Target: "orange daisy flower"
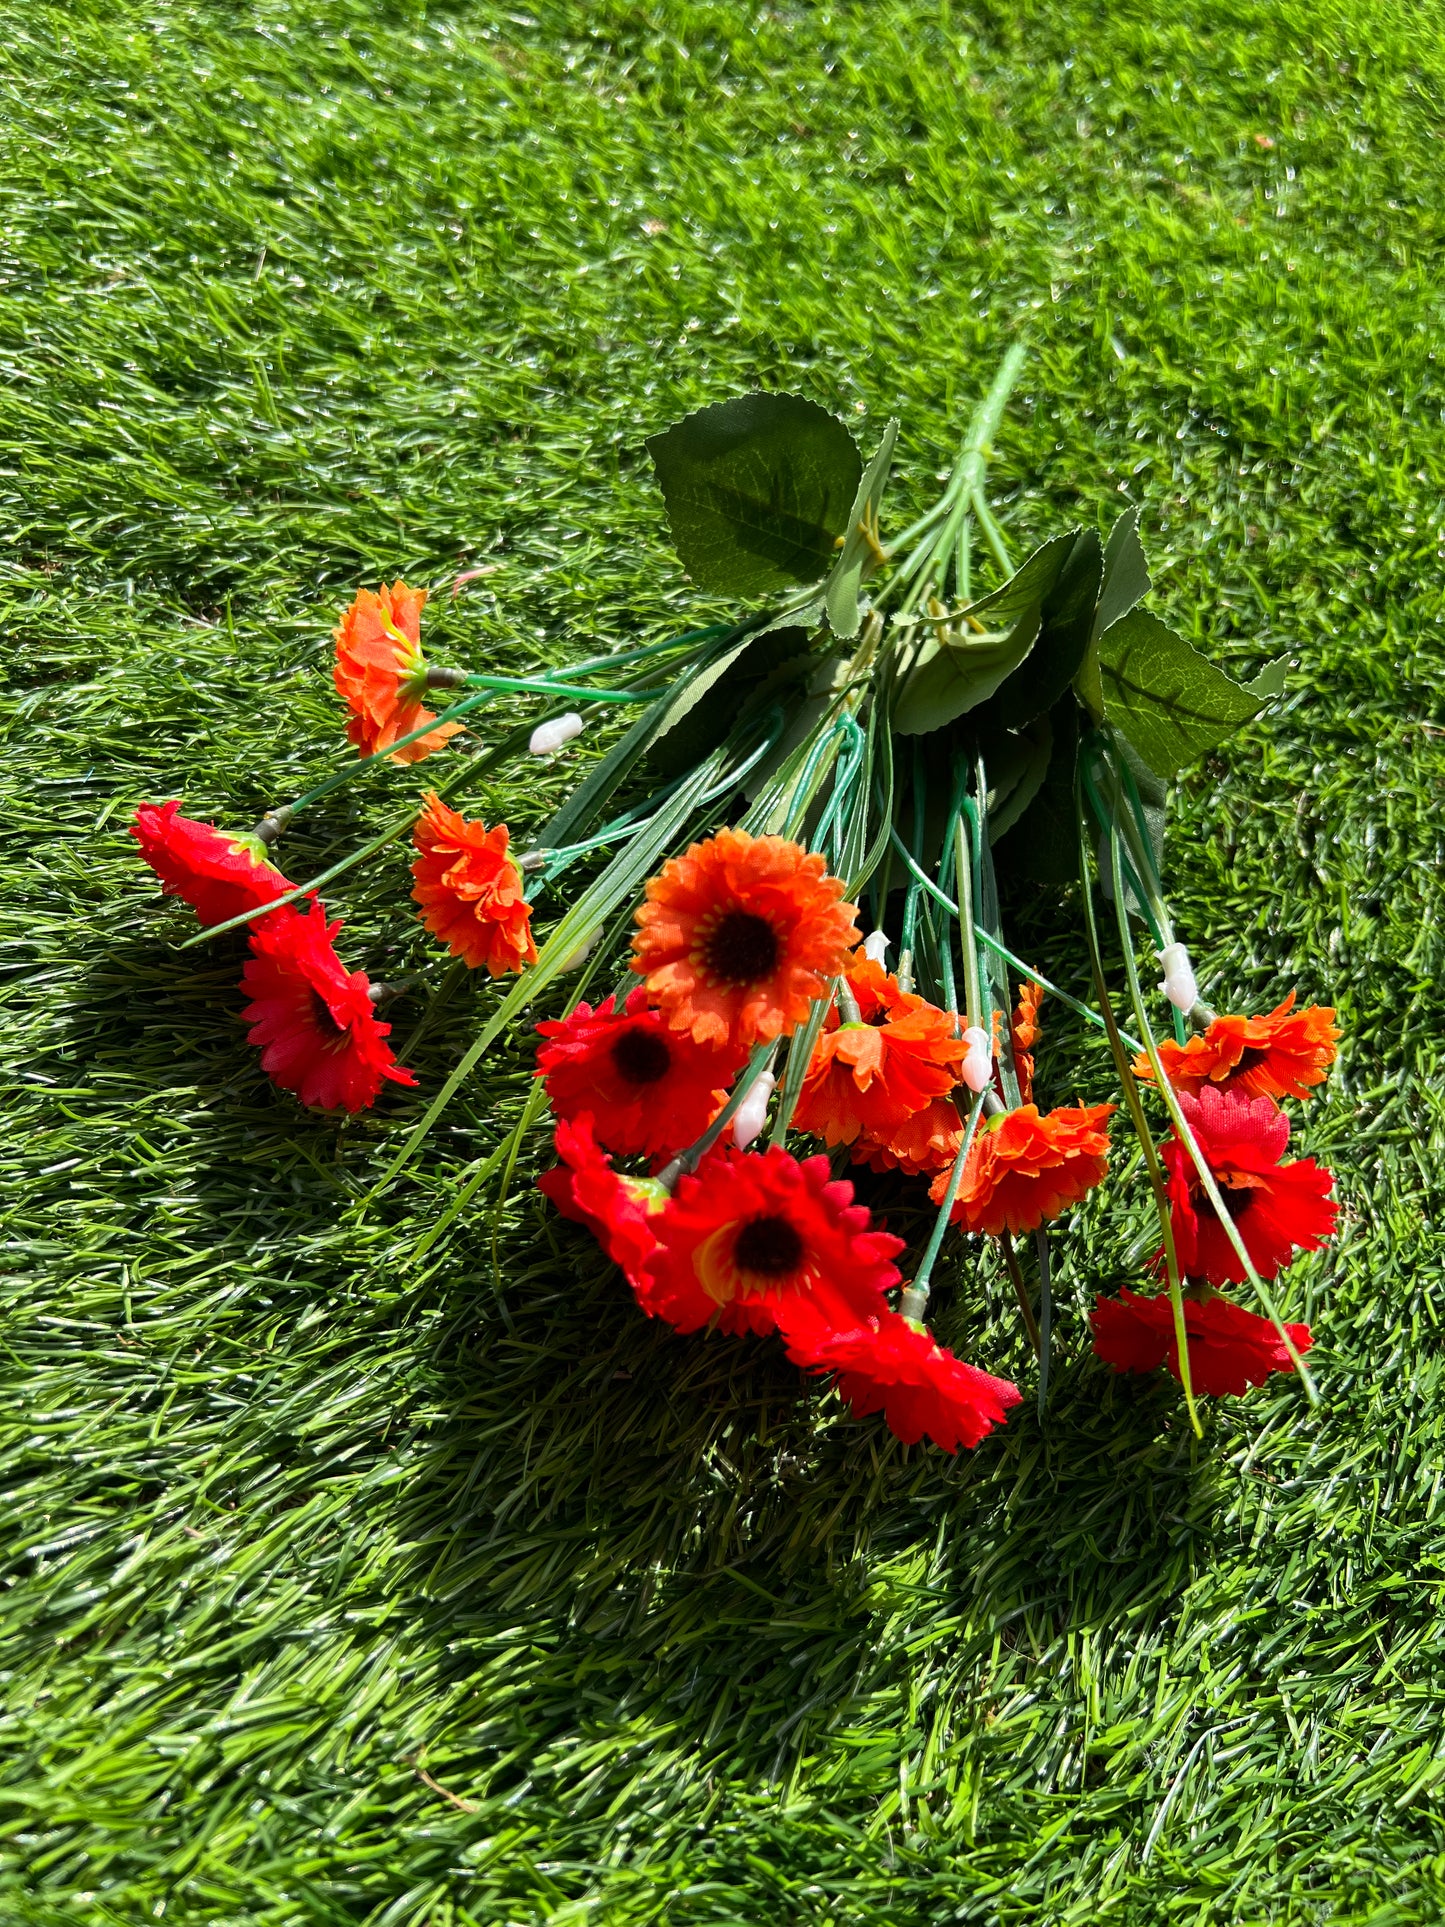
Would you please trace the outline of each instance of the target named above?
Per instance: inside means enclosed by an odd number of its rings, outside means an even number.
[[[434,720],[434,714],[418,700],[425,685],[425,665],[420,642],[420,615],[428,594],[398,581],[376,593],[361,589],[335,629],[336,655],[333,671],[335,687],[352,712],[346,733],[365,758],[388,750],[393,743]],[[409,763],[424,759],[460,730],[459,723],[448,723],[394,753],[393,760]]]
[[[839,1022],[836,1012],[830,1012],[828,1027],[819,1038],[803,1084],[795,1116],[796,1127],[822,1137],[827,1145],[851,1144],[861,1136],[886,1146],[894,1133],[938,1099],[944,1099],[957,1083],[967,1046],[955,1033],[955,1019],[916,994],[907,993],[877,964],[859,955],[850,961],[846,978],[860,1008],[860,1022]]]
[[[1058,1108],[1044,1115],[1031,1103],[987,1120],[978,1132],[968,1158],[951,1218],[969,1232],[1030,1231],[1082,1199],[1106,1174],[1108,1139],[1104,1124],[1114,1105]],[[930,1189],[934,1202],[941,1204],[949,1176],[941,1172]]]
[[[724,829],[669,862],[647,883],[646,900],[638,911],[633,966],[673,1030],[690,1030],[697,1042],[729,1043],[741,1047],[792,1032],[847,963],[849,949],[859,941],[855,907],[842,901],[843,883],[826,873],[825,859],[784,838]]]
[[[485,967],[493,977],[536,961],[537,953],[530,929],[531,906],[524,900],[522,875],[508,854],[509,832],[504,824],[488,831],[484,823],[466,820],[430,792],[414,829],[414,844],[420,855],[413,865],[414,896],[426,928],[472,968]]]
[[[1159,1051],[1165,1072],[1177,1090],[1196,1096],[1207,1084],[1222,1089],[1238,1087],[1250,1098],[1307,1098],[1311,1087],[1322,1083],[1336,1055],[1338,1034],[1334,1008],[1309,1005],[1295,1011],[1293,990],[1273,1012],[1259,1018],[1227,1014],[1213,1019],[1206,1031],[1181,1046],[1171,1041],[1160,1042]],[[1135,1075],[1145,1079],[1153,1077],[1148,1058],[1142,1055],[1134,1063]]]
[[[1017,1006],[1012,1023],[1012,1044],[1016,1074],[1022,1102],[1031,1102],[1034,1065],[1033,1049],[1041,1034],[1038,1012],[1044,993],[1041,986],[1026,981],[1020,987]]]
[[[759,1155],[727,1146],[705,1157],[695,1176],[681,1178],[671,1204],[651,1222],[658,1242],[638,1294],[644,1308],[687,1333],[715,1322],[725,1331],[782,1332],[792,1343],[817,1346],[826,1333],[853,1329],[885,1307],[884,1294],[900,1282],[893,1258],[904,1247],[899,1239],[871,1228],[869,1211],[852,1203],[852,1185],[831,1179],[827,1160],[820,1156],[800,1162],[776,1146]]]

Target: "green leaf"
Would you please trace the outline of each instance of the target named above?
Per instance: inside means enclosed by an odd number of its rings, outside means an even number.
[[[937,729],[989,699],[1028,657],[1041,631],[1044,601],[1053,591],[1079,532],[1073,531],[1042,544],[1001,588],[971,605],[961,619],[962,625],[922,644],[902,680],[893,726],[901,734],[922,734]],[[981,634],[973,625],[984,624]]]
[[[1075,679],[1075,688],[1097,724],[1104,721],[1105,699],[1099,673],[1097,644],[1104,631],[1131,611],[1152,587],[1144,551],[1137,532],[1138,510],[1131,507],[1117,520],[1104,547],[1102,577],[1087,648]]]
[[[840,639],[852,639],[860,627],[859,592],[862,584],[879,564],[878,529],[882,496],[886,486],[899,425],[898,418],[889,419],[880,442],[861,479],[848,522],[844,545],[826,584],[825,601],[829,624]]]
[[[1257,714],[1264,700],[1228,677],[1156,617],[1137,608],[1114,623],[1098,640],[1098,669],[1108,717],[1153,771],[1167,777],[1192,762]]]
[[[1094,530],[1074,530],[1071,547],[1065,555],[1056,580],[1042,602],[1040,635],[1026,660],[1005,680],[977,720],[981,732],[986,735],[997,729],[1018,730],[1048,711],[1074,681],[1088,647],[1100,585],[1104,551]]]
[[[838,538],[843,534],[862,471],[861,457],[844,423],[817,405],[797,395],[757,393],[702,409],[646,442],[666,503],[674,544],[685,568],[701,588],[739,597],[759,596],[822,578],[833,561]]]
[[[986,751],[986,765],[990,787],[988,824],[990,843],[997,843],[1024,814],[1042,787],[1051,763],[1054,731],[1048,714],[1035,718],[1022,732],[1006,734]]]
[[[681,775],[717,747],[740,721],[773,697],[781,686],[801,683],[815,660],[809,653],[813,639],[812,630],[790,626],[752,632],[736,650],[729,651],[694,678],[654,736],[647,753],[648,764],[666,778]]]
[[[995,861],[1001,874],[1020,875],[1038,883],[1063,886],[1078,875],[1078,837],[1075,814],[1075,766],[1078,748],[1078,709],[1072,695],[1065,695],[1050,712],[1051,752],[1044,778],[1032,801],[995,845]]]

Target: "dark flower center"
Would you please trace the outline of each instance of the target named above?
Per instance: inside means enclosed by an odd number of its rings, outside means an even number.
[[[1236,1074],[1247,1072],[1266,1061],[1270,1055],[1270,1049],[1263,1047],[1245,1047],[1234,1069]]]
[[[672,1067],[672,1053],[667,1041],[654,1030],[634,1026],[626,1031],[611,1045],[611,1058],[617,1074],[626,1082],[639,1085],[653,1084],[663,1078]]]
[[[771,1278],[784,1276],[796,1270],[804,1254],[804,1244],[801,1235],[787,1219],[779,1216],[764,1216],[749,1220],[740,1229],[734,1247],[734,1261],[741,1270]]]
[[[768,976],[777,968],[780,947],[774,927],[764,917],[733,908],[722,916],[707,939],[705,957],[709,973],[725,984],[746,985]]]
[[[338,1024],[321,994],[313,988],[311,992],[312,1014],[315,1025],[327,1042],[335,1042],[348,1036],[348,1027]]]
[[[1229,1179],[1216,1174],[1216,1182],[1226,1209],[1232,1221],[1238,1224],[1249,1208],[1254,1198],[1254,1186],[1232,1183]],[[1195,1204],[1198,1212],[1218,1221],[1218,1214],[1211,1199],[1201,1186],[1195,1185]]]

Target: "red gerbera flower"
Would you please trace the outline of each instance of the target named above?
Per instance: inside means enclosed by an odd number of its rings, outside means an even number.
[[[538,1177],[538,1186],[564,1217],[587,1225],[608,1256],[624,1273],[637,1290],[657,1242],[652,1222],[669,1202],[667,1191],[653,1180],[626,1177],[611,1170],[611,1160],[596,1144],[593,1118],[584,1115],[559,1122],[554,1140],[562,1163]]]
[[[1160,1042],[1159,1051],[1166,1075],[1177,1091],[1198,1095],[1205,1087],[1238,1088],[1249,1098],[1307,1098],[1311,1088],[1323,1082],[1338,1049],[1333,1007],[1307,1006],[1294,1011],[1295,994],[1293,990],[1273,1012],[1258,1018],[1230,1014],[1215,1018],[1204,1032],[1181,1046],[1171,1041]],[[1154,1073],[1146,1055],[1135,1059],[1135,1074],[1148,1080]]]
[[[178,799],[159,806],[142,802],[131,829],[144,859],[161,880],[163,893],[178,895],[195,909],[202,924],[215,925],[275,900],[294,886],[270,863],[265,844],[256,836],[227,833],[180,815]]]
[[[1181,1093],[1179,1102],[1257,1272],[1267,1280],[1292,1261],[1293,1251],[1317,1249],[1334,1229],[1337,1213],[1330,1196],[1334,1175],[1309,1159],[1280,1163],[1291,1133],[1288,1120],[1267,1097],[1253,1100],[1206,1085],[1197,1098]],[[1248,1275],[1215,1212],[1187,1149],[1177,1135],[1163,1146],[1176,1247],[1182,1274],[1214,1284],[1243,1283]]]
[[[660,1011],[649,1008],[645,989],[633,989],[620,1011],[611,995],[596,1010],[582,1002],[564,1019],[537,1024],[538,1034],[548,1041],[538,1050],[538,1071],[544,1078],[555,1115],[568,1120],[590,1112],[599,1140],[618,1155],[666,1155],[690,1144],[710,1123],[726,1100],[726,1086],[745,1060],[745,1054],[698,1044],[689,1033],[669,1030]]]
[[[1032,1103],[986,1120],[979,1128],[965,1165],[951,1220],[970,1232],[1030,1231],[1079,1201],[1106,1175],[1108,1140],[1104,1124],[1115,1106],[1063,1107],[1042,1115]],[[942,1202],[949,1174],[940,1172],[929,1192],[935,1203]]]
[[[763,1153],[742,1153],[729,1145],[708,1155],[695,1176],[680,1179],[671,1206],[655,1222],[659,1246],[649,1263],[646,1289],[639,1294],[646,1308],[687,1332],[716,1321],[723,1330],[765,1332],[776,1328],[800,1342],[819,1342],[824,1329],[852,1329],[880,1309],[883,1296],[900,1278],[892,1259],[903,1241],[871,1228],[868,1210],[852,1205],[853,1185],[830,1179],[827,1160],[820,1156],[800,1162],[776,1146]]]
[[[251,1027],[249,1042],[262,1049],[262,1066],[278,1085],[293,1092],[309,1107],[357,1111],[373,1104],[385,1080],[411,1086],[417,1080],[395,1062],[385,1041],[391,1026],[376,1020],[365,973],[348,973],[331,944],[341,922],[328,926],[322,906],[314,900],[305,915],[288,908],[269,915],[250,933],[252,955],[242,972],[241,987],[250,1000],[242,1016]]]
[[[421,705],[426,667],[420,644],[420,617],[428,592],[409,588],[399,580],[376,593],[361,589],[335,629],[336,655],[333,671],[335,686],[352,713],[346,732],[364,758],[388,750],[397,740],[434,721],[434,713]],[[461,725],[452,721],[394,753],[393,760],[409,763],[424,759],[460,730]]]
[[[936,1342],[931,1335],[891,1310],[882,1309],[858,1329],[824,1335],[819,1343],[790,1343],[789,1356],[814,1371],[836,1370],[839,1393],[859,1416],[881,1410],[890,1429],[907,1444],[917,1443],[925,1434],[950,1454],[961,1444],[973,1448],[1022,1398],[1016,1386],[973,1367]]]
[[[835,1012],[817,1041],[795,1112],[797,1128],[821,1136],[828,1145],[851,1144],[862,1135],[882,1145],[935,1100],[945,1098],[957,1082],[967,1047],[956,1034],[956,1020],[918,995],[906,992],[878,965],[860,955],[850,961],[846,978],[859,1006],[860,1022],[839,1022]]]
[[[1274,1372],[1294,1372],[1294,1363],[1271,1321],[1212,1293],[1205,1300],[1187,1294],[1184,1307],[1192,1388],[1210,1396],[1239,1395]],[[1147,1297],[1125,1290],[1117,1301],[1098,1297],[1091,1320],[1094,1351],[1118,1372],[1144,1373],[1164,1364],[1177,1379],[1181,1378],[1172,1306],[1167,1294]],[[1307,1324],[1285,1325],[1298,1353],[1304,1354],[1313,1342]]]
[[[414,829],[414,844],[420,855],[412,866],[414,899],[421,907],[424,926],[473,969],[484,965],[493,977],[536,961],[537,953],[530,929],[531,906],[524,900],[522,875],[508,854],[509,832],[504,824],[488,830],[483,823],[465,819],[430,792]]]
[[[695,1039],[747,1047],[758,1039],[790,1034],[845,966],[849,948],[859,940],[854,907],[841,901],[844,885],[826,872],[824,859],[783,838],[725,829],[670,861],[647,885],[645,903],[638,909],[633,966],[674,1030],[690,1029]]]

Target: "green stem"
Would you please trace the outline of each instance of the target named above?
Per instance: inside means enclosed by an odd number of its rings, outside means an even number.
[[[1041,1386],[1046,1383],[1044,1342],[1042,1332],[1033,1310],[1020,1264],[1009,1231],[1005,1228],[999,1235],[999,1242],[1029,1338],[1041,1367]]]
[[[426,724],[402,737],[384,751],[352,760],[326,778],[321,783],[286,806],[288,821],[305,807],[359,776],[391,763],[396,752],[429,735],[440,726],[465,714],[478,711],[492,700],[495,691],[487,690],[461,700],[442,711]]]
[[[680,1176],[693,1172],[733,1119],[762,1072],[768,1068],[778,1047],[777,1040],[761,1040],[755,1045],[722,1110],[702,1134],[686,1149],[675,1156],[658,1174],[657,1181],[670,1191]]]
[[[900,1298],[899,1311],[906,1318],[920,1323],[929,1297],[931,1273],[940,1252],[982,1111],[985,1093],[974,1094],[962,1139],[951,1168],[948,1182],[931,1235],[913,1279]]]
[[[569,684],[540,678],[516,678],[467,673],[464,685],[494,692],[503,691],[573,697],[590,702],[611,702],[632,703],[653,701],[658,693],[656,689],[634,690],[613,690]]]

